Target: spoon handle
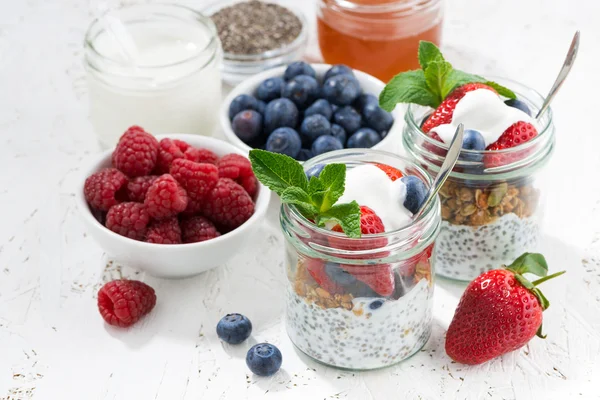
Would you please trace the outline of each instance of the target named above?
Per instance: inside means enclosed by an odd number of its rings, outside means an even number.
[[[427,194],[426,199],[421,207],[413,217],[414,220],[418,219],[425,209],[427,209],[430,203],[434,201],[438,192],[441,188],[450,174],[458,159],[462,148],[464,129],[464,124],[459,124],[453,138],[444,161]]]
[[[576,31],[562,67],[553,85],[545,99],[544,103],[535,117],[538,121],[548,108],[551,102],[567,77],[575,61],[578,52],[580,40],[580,31]]]

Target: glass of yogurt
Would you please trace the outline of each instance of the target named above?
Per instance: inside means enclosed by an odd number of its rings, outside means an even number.
[[[129,126],[138,125],[155,134],[174,132],[211,135],[216,125],[221,93],[220,65],[222,53],[216,29],[211,19],[187,7],[165,4],[141,4],[128,6],[107,14],[91,23],[85,37],[84,62],[87,76],[89,95],[90,119],[103,148],[113,147],[118,138]]]
[[[533,139],[507,149],[499,150],[463,150],[460,158],[447,181],[440,191],[442,222],[442,228],[436,244],[435,260],[437,273],[445,277],[468,282],[486,271],[508,264],[525,251],[535,251],[538,243],[543,207],[543,193],[539,184],[539,172],[549,159],[553,151],[555,140],[555,131],[550,108],[539,120],[535,120],[522,110],[508,106],[500,96],[488,90],[479,89],[468,93],[457,103],[451,123],[432,129],[441,139],[442,143],[426,135],[420,128],[432,110],[427,107],[409,104],[405,118],[406,123],[403,133],[403,145],[412,158],[432,175],[436,175],[448,148],[450,129],[462,122],[466,130],[473,129],[483,134],[486,147],[495,142],[507,128],[518,121],[528,122],[534,125],[538,133]],[[533,90],[516,82],[503,79],[493,78],[500,84],[510,88],[517,94],[517,98],[528,106],[531,115],[536,115],[543,102],[543,97]]]
[[[350,149],[328,153],[314,158],[305,163],[304,167],[307,172],[316,165],[334,163],[345,164],[347,168],[345,190],[340,203],[356,200],[359,205],[371,208],[384,224],[385,233],[364,235],[360,238],[350,238],[330,227],[320,228],[305,218],[292,206],[283,204],[280,219],[286,242],[286,270],[289,283],[286,287],[286,324],[288,335],[298,349],[319,362],[335,367],[356,370],[375,369],[391,365],[406,359],[423,347],[431,334],[434,267],[432,261],[434,242],[441,226],[440,202],[434,201],[417,220],[412,221],[412,213],[403,206],[406,190],[401,178],[393,181],[376,164],[390,165],[404,174],[419,177],[429,188],[431,181],[424,169],[407,159],[389,153],[366,149]]]

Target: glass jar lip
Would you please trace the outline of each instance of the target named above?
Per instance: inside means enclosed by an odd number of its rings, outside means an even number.
[[[427,10],[440,4],[442,0],[399,0],[392,2],[380,4],[359,4],[349,0],[320,0],[324,3],[330,1],[334,7],[336,7],[343,11],[368,14],[376,14],[392,12],[395,13],[400,13],[400,16],[405,15],[413,15]]]
[[[216,27],[211,19],[200,12],[186,6],[172,3],[161,3],[159,4],[134,4],[119,8],[117,11],[137,9],[145,9],[149,10],[156,9],[166,9],[183,11],[194,18],[210,30],[210,37],[205,46],[198,51],[193,56],[171,63],[160,65],[144,65],[136,66],[136,69],[151,71],[167,68],[175,67],[189,63],[199,58],[208,50],[215,47],[215,52],[218,46],[213,46],[218,39]],[[96,56],[104,60],[117,65],[121,67],[126,66],[121,61],[107,56],[99,52],[94,45],[94,41],[97,35],[92,37],[95,28],[101,24],[101,18],[97,17],[92,21],[87,30],[84,37],[84,47],[89,50]],[[212,56],[201,68],[212,62]],[[108,14],[111,10],[105,10],[104,15]]]

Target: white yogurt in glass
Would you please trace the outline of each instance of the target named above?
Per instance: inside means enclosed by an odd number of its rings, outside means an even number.
[[[173,132],[212,135],[217,123],[218,110],[221,99],[221,81],[219,67],[222,52],[214,25],[210,19],[188,8],[174,5],[137,5],[124,8],[116,14],[126,27],[132,38],[135,50],[129,59],[125,57],[119,43],[111,32],[106,29],[107,24],[101,20],[93,22],[86,35],[85,48],[85,62],[88,80],[90,109],[90,119],[103,148],[113,147],[120,136],[130,125],[139,125],[154,134],[169,133]]]

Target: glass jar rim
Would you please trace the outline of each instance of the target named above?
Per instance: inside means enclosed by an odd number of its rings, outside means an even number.
[[[362,4],[356,3],[351,0],[320,0],[324,3],[331,2],[333,7],[335,7],[342,11],[357,13],[372,14],[388,13],[389,12],[398,13],[398,16],[411,15],[426,11],[427,10],[440,4],[442,0],[397,0],[392,2],[379,4]]]

